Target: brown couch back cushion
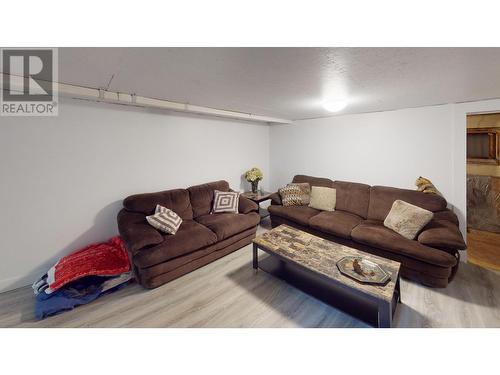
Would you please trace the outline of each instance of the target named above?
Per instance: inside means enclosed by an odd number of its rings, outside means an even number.
[[[295,175],[292,181],[294,183],[308,183],[312,186],[328,187],[331,188],[333,183],[333,181],[327,178],[316,177],[304,175]]]
[[[218,181],[192,186],[187,189],[189,192],[191,202],[193,209],[193,214],[195,218],[200,216],[205,215],[210,213],[212,208],[214,196],[214,190],[217,190],[225,192],[229,191],[229,185],[227,181],[221,180]]]
[[[368,219],[378,220],[383,221],[389,212],[395,200],[402,200],[409,203],[433,212],[440,211],[446,209],[447,203],[443,197],[435,194],[428,194],[412,190],[381,186],[372,186],[370,193],[370,202],[368,212]]]
[[[370,185],[359,183],[340,181],[334,181],[333,186],[336,190],[336,210],[344,211],[355,214],[363,218],[367,218],[370,199]]]
[[[128,210],[145,214],[146,215],[150,215],[154,213],[157,204],[172,210],[184,220],[189,220],[193,218],[193,212],[189,197],[189,192],[185,189],[174,189],[158,192],[133,195],[126,198],[123,202],[123,206]]]

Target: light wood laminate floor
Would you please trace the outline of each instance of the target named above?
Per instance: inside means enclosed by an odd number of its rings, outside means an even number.
[[[500,233],[495,233],[471,229],[467,233],[468,251],[467,257],[469,262],[492,270],[500,271]]]
[[[27,287],[0,294],[0,327],[368,327],[366,324],[307,295],[262,271],[254,272],[251,262],[252,252],[250,245],[225,257],[154,290],[147,290],[135,284],[68,312],[39,321],[34,320],[34,298],[31,288]],[[500,327],[500,273],[462,262],[455,280],[445,289],[432,289],[402,279],[402,303],[398,307],[392,324],[396,327]]]

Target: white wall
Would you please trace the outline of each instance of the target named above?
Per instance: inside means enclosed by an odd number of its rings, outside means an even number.
[[[403,188],[415,189],[414,182],[418,176],[429,177],[443,194],[459,217],[461,224],[461,230],[465,235],[466,215],[466,114],[471,113],[479,113],[500,110],[500,100],[485,101],[352,115],[338,116],[320,119],[297,121],[290,125],[276,125],[271,128],[271,188],[275,189],[289,182],[294,174],[300,173],[327,177],[337,180],[363,182],[372,185],[385,185]]]
[[[500,100],[496,100],[298,121],[293,124],[272,126],[203,117],[191,116],[120,106],[69,100],[62,100],[59,118],[0,117],[0,229],[0,291],[28,284],[45,271],[61,256],[89,243],[104,240],[116,234],[116,216],[123,198],[131,194],[186,186],[226,178],[234,189],[249,189],[241,180],[241,173],[253,166],[259,166],[264,172],[263,188],[275,189],[289,182],[294,174],[301,173],[346,180],[414,189],[414,179],[420,175],[431,178],[453,206],[461,221],[461,229],[465,230],[466,198],[465,131],[467,113],[499,112]]]
[[[271,130],[271,171],[273,188],[288,183],[294,174],[301,173],[327,177],[337,180],[343,180],[367,183],[371,185],[386,185],[413,189],[415,180],[419,176],[429,177],[447,198],[453,195],[452,178],[452,107],[447,105],[424,108],[341,116],[320,119],[297,121],[293,125],[281,126],[273,126]]]
[[[0,290],[9,290],[29,283],[42,274],[60,257],[89,243],[105,240],[117,233],[116,216],[123,198],[131,194],[177,188],[226,178],[234,189],[248,189],[240,178],[243,172],[253,166],[261,167],[265,177],[269,176],[269,125],[203,117],[171,114],[142,109],[72,100],[64,100],[60,102],[59,117],[0,117],[0,197],[2,213],[0,217]],[[262,186],[266,188],[268,179],[264,179]]]

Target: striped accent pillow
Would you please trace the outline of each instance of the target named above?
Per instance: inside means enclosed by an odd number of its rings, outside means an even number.
[[[160,205],[156,205],[155,214],[153,215],[146,216],[148,223],[155,228],[168,234],[175,234],[179,228],[182,222],[182,218],[173,211]]]
[[[222,213],[226,212],[233,213],[238,213],[239,199],[240,192],[226,192],[214,190],[214,200],[213,204],[212,213]]]
[[[157,203],[155,210],[155,214],[162,213],[169,211],[169,209],[158,204]]]

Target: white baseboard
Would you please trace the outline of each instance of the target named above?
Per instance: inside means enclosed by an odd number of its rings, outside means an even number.
[[[38,272],[34,272],[27,275],[8,278],[0,280],[0,293],[6,292],[12,290],[27,286],[31,286],[34,281],[42,275]]]
[[[460,255],[460,259],[462,262],[466,263],[468,262],[467,251],[465,250],[459,250]]]

